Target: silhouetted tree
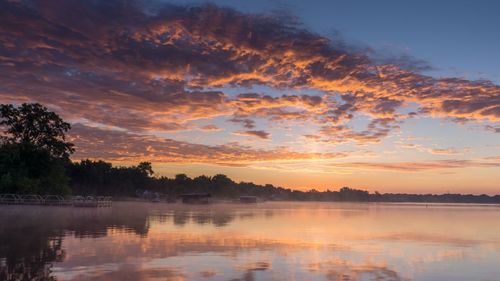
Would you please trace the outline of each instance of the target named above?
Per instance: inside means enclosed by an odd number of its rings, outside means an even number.
[[[142,162],[138,164],[137,168],[141,171],[145,173],[146,175],[151,176],[155,173],[154,172],[153,170],[150,162]]]
[[[73,144],[66,141],[65,133],[70,129],[70,125],[62,120],[56,113],[50,112],[44,107],[39,104],[23,104],[18,107],[2,104],[0,108],[0,128],[4,129],[0,144],[0,193],[29,193],[46,194],[50,193],[61,194],[68,193],[65,165],[69,164],[69,156],[73,151]]]
[[[10,104],[4,104],[0,105],[0,126],[7,127],[1,140],[5,143],[30,144],[38,148],[48,151],[52,156],[60,158],[68,158],[74,151],[73,144],[66,141],[65,133],[71,128],[70,124],[63,121],[56,113],[48,111],[47,108],[37,103],[29,104],[23,103],[20,107],[15,107]]]

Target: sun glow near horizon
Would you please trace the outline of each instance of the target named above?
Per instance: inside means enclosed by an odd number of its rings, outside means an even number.
[[[1,2],[0,33],[0,103],[40,102],[73,124],[69,139],[77,145],[72,159],[102,159],[118,165],[130,165],[145,161],[153,162],[157,175],[172,176],[183,172],[191,176],[225,174],[236,180],[307,190],[337,189],[343,186],[383,192],[499,194],[500,190],[500,75],[484,61],[484,76],[456,74],[438,58],[448,54],[442,51],[429,54],[421,51],[421,43],[401,36],[391,37],[395,44],[408,44],[402,53],[399,48],[386,46],[382,52],[376,48],[360,46],[338,36],[325,35],[331,17],[310,18],[299,2],[290,6],[292,16],[286,13],[278,16],[260,11],[262,3],[258,1],[241,9],[225,3],[182,5],[176,3],[131,1],[130,5],[120,5],[120,1],[111,1],[106,9],[102,3],[68,2],[27,3],[20,1]],[[358,25],[366,29],[374,28],[339,16],[337,24],[350,27],[369,42],[374,39],[358,30]],[[465,56],[483,58],[480,52],[459,47],[454,58],[461,66]],[[432,58],[429,62],[414,57],[412,46]],[[379,32],[397,34],[398,27],[393,25]],[[432,44],[430,35],[424,35],[428,44]]]

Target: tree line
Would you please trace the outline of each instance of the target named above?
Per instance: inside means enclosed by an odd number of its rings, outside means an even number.
[[[158,193],[169,198],[175,198],[181,194],[192,193],[208,193],[217,198],[233,199],[243,195],[256,196],[264,200],[325,201],[399,202],[448,202],[477,203],[500,203],[500,196],[449,194],[396,194],[365,191],[344,187],[336,191],[331,190],[319,191],[313,189],[306,191],[278,187],[270,184],[260,185],[249,182],[236,182],[222,174],[211,176],[203,175],[191,178],[184,174],[179,174],[174,177],[156,176],[150,162],[143,162],[132,166],[122,167],[100,160],[91,160],[71,161],[70,157],[75,151],[73,144],[66,140],[66,133],[71,129],[71,125],[63,120],[55,113],[38,103],[30,104],[25,103],[17,107],[10,104],[0,105],[0,129],[2,129],[0,137],[0,193],[33,194],[55,194],[102,195],[118,197],[133,197],[145,190]]]

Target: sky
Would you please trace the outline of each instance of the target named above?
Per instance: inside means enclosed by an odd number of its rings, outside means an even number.
[[[343,186],[383,192],[443,193],[447,192],[500,194],[500,38],[497,34],[500,18],[496,16],[500,4],[495,1],[227,1],[50,1],[0,1],[0,103],[40,102],[72,124],[69,138],[77,147],[72,159],[102,159],[118,165],[132,165],[144,161],[152,162],[157,176],[172,176],[182,172],[190,176],[224,174],[235,180],[300,189],[337,189]]]

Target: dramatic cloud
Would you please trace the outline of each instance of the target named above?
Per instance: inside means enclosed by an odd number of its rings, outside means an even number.
[[[378,143],[382,138],[387,136],[392,129],[399,128],[396,121],[392,118],[378,118],[372,120],[368,125],[366,130],[360,131],[355,131],[350,127],[345,125],[323,126],[321,128],[317,135],[305,135],[306,138],[317,142],[338,144],[347,142],[348,141],[355,141],[359,143]]]
[[[263,162],[300,160],[333,159],[345,157],[345,153],[315,153],[295,152],[283,147],[274,149],[254,149],[234,143],[212,146],[196,144],[151,136],[89,127],[77,123],[73,128],[70,137],[70,141],[74,142],[78,148],[73,158],[79,159],[90,158],[104,158],[116,162],[136,162],[141,160],[155,162],[188,163],[204,163],[234,166],[246,166],[254,163]]]
[[[227,134],[249,135],[263,139],[271,139],[271,133],[255,126],[258,119],[274,124],[310,124],[318,127],[318,132],[306,136],[318,143],[376,143],[399,128],[404,120],[416,116],[440,117],[473,122],[480,121],[490,123],[481,126],[492,132],[498,132],[496,122],[500,121],[500,87],[488,81],[470,81],[458,78],[434,78],[420,73],[427,65],[411,58],[388,59],[384,58],[374,59],[362,50],[353,50],[310,31],[294,21],[265,14],[247,14],[213,5],[181,6],[152,1],[118,1],[37,0],[31,1],[0,1],[0,102],[40,102],[55,110],[72,122],[106,129],[107,137],[117,141],[111,150],[99,147],[102,130],[78,130],[76,141],[80,155],[93,155],[110,159],[125,159],[155,155],[156,161],[191,161],[195,158],[208,162],[215,155],[218,162],[276,159],[299,156],[289,151],[266,151],[259,153],[245,149],[223,146],[209,147],[144,136],[160,132],[176,132],[189,130],[214,131],[221,129],[219,125],[201,127],[195,124],[196,120],[221,118],[244,128]],[[134,141],[145,141],[144,149],[155,149],[173,146],[192,146],[187,155],[175,154],[174,150],[148,151],[134,147],[115,136],[120,131]],[[358,114],[369,118],[370,122],[365,129],[355,129],[350,122]],[[281,94],[276,95],[248,92],[248,88],[257,88],[265,86]],[[411,104],[417,106],[415,112],[401,113],[400,109]],[[242,89],[241,94],[227,94],[228,89]],[[315,94],[296,94],[312,90]]]

